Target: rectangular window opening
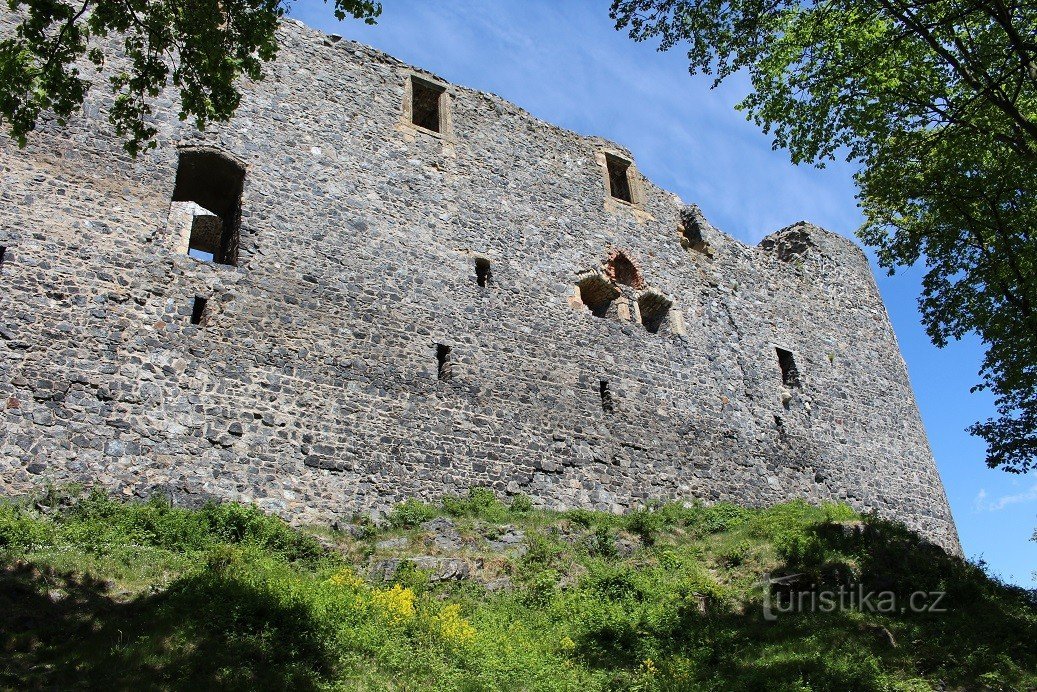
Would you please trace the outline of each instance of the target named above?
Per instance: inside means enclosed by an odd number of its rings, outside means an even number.
[[[615,409],[614,401],[610,391],[608,380],[599,380],[599,393],[601,401],[601,406],[604,413],[609,414],[614,413]]]
[[[445,91],[443,88],[412,76],[411,81],[412,90],[411,95],[412,124],[434,132],[441,132],[441,110],[440,106],[441,98]]]
[[[227,265],[237,265],[240,240],[241,203],[245,170],[242,164],[221,150],[204,147],[180,149],[170,215],[183,223],[188,255],[196,259]]]
[[[484,258],[477,258],[475,261],[475,267],[477,283],[479,287],[484,288],[488,286],[491,279],[491,264],[489,260]]]
[[[191,324],[196,325],[202,325],[206,317],[207,299],[203,297],[195,297],[191,317]]]
[[[452,369],[450,359],[451,347],[443,344],[437,344],[436,349],[438,379],[444,381],[450,380],[452,376]]]
[[[776,347],[777,356],[782,375],[783,384],[788,387],[797,387],[801,386],[800,374],[795,362],[794,356],[792,352],[788,350]]]
[[[2,268],[4,263],[7,248],[5,247],[7,246],[0,246],[0,268]]]
[[[631,164],[630,162],[608,154],[606,154],[606,162],[608,173],[610,189],[610,193],[612,197],[629,203],[633,203],[628,172]]]

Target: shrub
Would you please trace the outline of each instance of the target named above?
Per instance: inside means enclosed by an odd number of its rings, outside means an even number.
[[[746,540],[741,540],[725,548],[718,556],[720,563],[727,567],[735,567],[743,565],[753,553],[753,544]]]
[[[208,531],[212,537],[232,543],[251,543],[264,548],[291,561],[300,560],[314,560],[324,555],[325,550],[316,539],[293,529],[282,520],[274,516],[265,514],[255,506],[232,503],[208,504],[202,511],[202,516],[206,519]]]
[[[3,503],[0,507],[0,550],[32,550],[53,542],[55,537],[53,524],[36,519],[23,507],[15,504]]]
[[[415,607],[415,594],[412,589],[396,584],[387,589],[374,589],[370,594],[371,601],[376,610],[384,617],[387,622],[394,625],[403,623],[413,618],[416,612]]]
[[[647,545],[653,545],[658,534],[665,528],[666,516],[649,508],[642,508],[629,513],[625,518],[625,525],[626,529],[638,536]]]
[[[529,533],[526,538],[526,545],[527,549],[521,560],[520,565],[528,571],[534,571],[551,566],[559,555],[563,552],[560,546],[543,535],[536,533]]]
[[[661,505],[626,518],[591,512],[540,515],[525,524],[528,552],[515,564],[495,565],[517,588],[490,593],[474,582],[429,584],[429,575],[406,562],[389,585],[370,586],[358,573],[363,545],[346,558],[313,560],[312,539],[251,507],[217,504],[198,510],[176,509],[163,502],[123,503],[95,495],[43,512],[24,504],[0,503],[0,557],[0,647],[6,654],[0,675],[11,688],[386,689],[644,689],[792,689],[922,690],[934,685],[957,689],[1036,689],[1037,606],[1033,594],[1003,586],[974,566],[924,544],[906,528],[870,518],[859,532],[838,525],[848,510],[793,503],[765,510]],[[783,613],[777,622],[764,622],[759,615],[759,570],[745,565],[754,555],[795,573],[855,568],[854,580],[947,591],[945,614],[872,616],[867,613]],[[622,560],[607,550],[617,528],[633,525],[645,533],[671,530],[664,547],[650,547]],[[118,570],[126,558],[156,563],[144,573],[162,577],[130,587],[133,601],[112,607],[123,587]],[[491,493],[452,499],[454,510],[469,516],[502,511]],[[585,520],[587,551],[540,528],[553,517],[563,532]],[[428,519],[436,509],[412,500],[395,516]],[[733,569],[717,576],[701,558],[718,554]],[[139,549],[148,546],[185,546],[181,553]]]
[[[442,503],[444,510],[452,516],[477,518],[494,523],[500,523],[508,520],[508,507],[498,500],[492,489],[481,487],[471,487],[466,497],[444,497]]]
[[[437,516],[437,510],[433,507],[416,499],[408,499],[396,505],[388,516],[388,521],[391,526],[398,528],[412,528]]]
[[[589,536],[587,541],[588,551],[589,555],[605,558],[614,558],[618,555],[615,532],[607,526],[602,525],[597,527],[593,533]]]
[[[573,525],[585,528],[589,528],[600,519],[597,513],[589,510],[581,509],[573,509],[566,513],[566,516]]]
[[[524,588],[522,594],[524,603],[533,607],[544,607],[551,599],[555,592],[559,576],[557,572],[549,569],[537,571],[523,581]]]
[[[731,530],[747,522],[752,515],[753,511],[747,508],[729,503],[722,502],[706,507],[699,506],[690,508],[685,515],[685,524],[693,536],[701,537]]]
[[[440,635],[449,642],[456,644],[464,644],[474,639],[476,632],[475,628],[465,619],[460,614],[460,604],[447,604],[433,618]]]
[[[518,513],[524,513],[532,511],[534,507],[532,499],[528,496],[523,494],[517,494],[512,498],[510,507],[511,511]]]
[[[595,566],[590,573],[584,579],[581,585],[608,600],[640,599],[646,595],[637,582],[634,569],[626,565],[605,564]]]

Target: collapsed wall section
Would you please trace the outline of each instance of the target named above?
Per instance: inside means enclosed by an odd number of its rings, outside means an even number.
[[[957,539],[898,348],[864,255],[851,242],[807,224],[797,224],[750,248],[714,229],[700,212],[642,178],[631,155],[614,144],[558,129],[495,97],[456,87],[370,49],[287,22],[281,30],[283,49],[264,82],[249,85],[234,121],[201,134],[178,122],[173,108],[158,112],[159,147],[131,161],[104,120],[109,101],[97,93],[68,128],[45,125],[24,151],[0,142],[0,244],[7,249],[0,273],[1,488],[18,494],[46,482],[95,482],[135,496],[163,493],[181,502],[218,498],[252,501],[296,520],[313,521],[384,508],[405,496],[432,497],[478,485],[531,496],[546,507],[584,506],[619,511],[660,497],[765,504],[793,498],[839,500],[902,520],[943,545],[957,550]]]

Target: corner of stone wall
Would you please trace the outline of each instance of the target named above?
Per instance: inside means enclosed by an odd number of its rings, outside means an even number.
[[[815,252],[843,266],[851,267],[855,265],[870,270],[867,258],[860,246],[851,239],[806,221],[798,221],[771,234],[762,239],[757,246],[760,250],[771,253],[780,260],[788,262],[805,259],[811,252]]]

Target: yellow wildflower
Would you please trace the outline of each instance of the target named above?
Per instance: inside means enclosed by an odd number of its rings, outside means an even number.
[[[456,643],[461,643],[469,641],[475,637],[476,630],[469,622],[460,615],[460,606],[456,604],[451,604],[444,607],[435,617],[436,623],[442,636],[449,641]]]
[[[336,586],[347,587],[355,589],[360,587],[364,584],[364,580],[351,569],[346,567],[332,575],[327,581]]]
[[[391,624],[397,624],[414,617],[415,613],[415,595],[412,589],[402,587],[397,583],[390,589],[375,589],[371,595],[371,600],[374,605],[386,618]]]

